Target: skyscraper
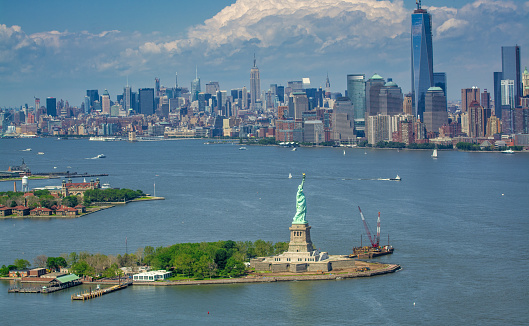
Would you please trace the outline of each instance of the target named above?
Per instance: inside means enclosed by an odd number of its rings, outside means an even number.
[[[55,117],[57,116],[57,107],[56,98],[50,97],[49,96],[46,100],[46,111],[47,115],[49,115]]]
[[[523,93],[522,93],[524,97],[529,97],[529,72],[527,69],[527,67],[525,67],[525,69],[522,75],[522,81]]]
[[[132,94],[131,87],[127,84],[128,85],[124,88],[123,99],[123,108],[127,113],[128,114],[131,109],[132,111]]]
[[[140,113],[145,115],[146,116],[155,114],[154,113],[154,89],[152,88],[142,88],[144,89],[139,89],[139,111]]]
[[[365,110],[366,112],[365,75],[363,74],[348,74],[347,77],[347,94],[353,105],[354,113],[355,129],[363,131],[365,130]]]
[[[191,83],[191,101],[195,101],[198,100],[198,95],[201,91],[201,88],[200,79],[198,76],[198,69],[196,66],[196,77]]]
[[[425,96],[425,110],[423,120],[426,126],[427,131],[432,132],[438,133],[441,126],[448,124],[448,118],[446,97],[442,88],[440,87],[431,87],[427,92]]]
[[[109,115],[110,115],[110,96],[107,89],[105,89],[104,93],[101,98],[102,112],[102,114]]]
[[[494,112],[495,116],[501,119],[502,117],[501,98],[502,98],[501,92],[501,88],[502,72],[495,72],[493,73],[494,103]]]
[[[99,97],[98,90],[87,90],[87,95],[90,99],[90,108],[87,109],[94,108],[94,103],[95,101],[99,101]]]
[[[412,15],[411,36],[411,82],[414,106],[414,115],[422,117],[425,107],[425,95],[429,88],[433,86],[433,57],[432,34],[432,20],[430,14],[425,10],[421,8],[421,1],[417,1],[417,8]]]
[[[521,76],[520,53],[520,48],[517,44],[516,46],[504,46],[501,48],[502,52],[502,80],[514,80],[514,106],[519,106],[519,99],[522,94]]]
[[[250,110],[254,111],[257,109],[256,104],[260,99],[260,77],[259,70],[256,64],[255,53],[254,56],[254,65],[251,69],[250,76]]]
[[[461,89],[461,112],[468,112],[471,102],[476,101],[479,105],[480,101],[480,90],[478,87],[474,86],[471,88]]]

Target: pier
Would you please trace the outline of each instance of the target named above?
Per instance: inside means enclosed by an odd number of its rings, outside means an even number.
[[[71,295],[71,299],[74,300],[82,300],[82,301],[91,299],[99,297],[103,295],[117,291],[126,288],[130,285],[132,285],[132,284],[131,280],[130,282],[122,283],[103,289],[98,289],[94,291],[90,290],[86,292],[80,293],[75,294]]]
[[[48,286],[18,287],[9,288],[8,293],[42,293],[44,294],[51,293],[82,284],[77,275],[68,275],[66,276],[60,277],[55,280],[50,282]]]

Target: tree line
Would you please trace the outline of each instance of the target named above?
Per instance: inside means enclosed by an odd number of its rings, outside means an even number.
[[[161,247],[155,248],[151,246],[140,248],[134,253],[114,256],[97,253],[93,254],[86,252],[64,254],[59,257],[47,257],[43,254],[34,258],[33,267],[45,267],[51,270],[58,270],[62,267],[67,267],[69,272],[82,276],[90,276],[96,278],[113,278],[124,275],[120,267],[149,266],[154,270],[163,269],[172,271],[174,277],[202,279],[206,278],[229,277],[237,277],[245,274],[247,269],[245,263],[251,258],[275,255],[285,252],[288,248],[288,242],[281,242],[273,243],[269,241],[258,240],[254,242],[248,241],[236,241],[229,240],[225,241],[177,244],[167,247]],[[23,259],[16,259],[13,264],[0,268],[0,276],[6,276],[10,270],[19,270],[31,268],[30,262]]]
[[[130,189],[94,189],[92,190],[88,190],[84,192],[84,204],[88,206],[93,202],[118,202],[127,201],[144,196],[146,195],[140,190],[135,191]]]

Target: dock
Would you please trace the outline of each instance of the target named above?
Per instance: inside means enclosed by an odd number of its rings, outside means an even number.
[[[15,287],[8,289],[8,293],[41,293],[46,294],[51,293],[82,284],[81,280],[76,279],[64,283],[58,282],[52,284],[48,286],[28,287]]]
[[[98,289],[94,291],[91,290],[71,295],[71,299],[74,300],[81,300],[83,301],[99,297],[103,295],[117,291],[126,288],[130,285],[132,285],[132,281],[124,283],[122,283],[106,288],[102,289]]]

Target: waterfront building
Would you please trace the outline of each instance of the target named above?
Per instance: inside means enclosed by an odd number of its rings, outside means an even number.
[[[57,105],[56,98],[50,97],[49,96],[46,100],[46,114],[50,116],[55,117],[57,116]]]
[[[478,87],[474,86],[473,87],[464,89],[461,89],[461,112],[468,112],[469,107],[472,102],[475,101],[479,104],[480,102],[480,90]]]
[[[485,127],[486,120],[485,113],[483,108],[477,101],[473,101],[469,106],[468,117],[468,125],[469,123],[468,131],[468,136],[472,138],[484,137],[486,128]]]
[[[325,141],[324,132],[323,122],[319,120],[312,120],[303,122],[303,141],[306,143],[316,144],[317,145],[324,141]]]
[[[513,46],[501,46],[502,60],[502,80],[512,80],[514,84],[513,87],[514,106],[518,106],[519,99],[522,95],[521,73],[520,52],[520,47],[517,45]],[[503,99],[503,93],[502,96]]]
[[[257,111],[257,102],[260,101],[260,77],[259,70],[256,64],[255,53],[254,55],[254,64],[250,72],[250,110],[253,111]]]
[[[144,115],[145,116],[153,115],[154,113],[154,89],[152,88],[141,88],[143,89],[139,89],[139,113]]]
[[[379,141],[389,141],[391,136],[389,130],[390,130],[389,125],[390,117],[387,115],[376,114],[378,115],[367,116],[367,122],[366,126],[368,143],[372,145],[376,145]]]
[[[425,96],[428,89],[433,86],[433,57],[432,34],[432,21],[431,16],[426,10],[421,8],[421,1],[417,1],[417,9],[413,11],[411,22],[411,84],[413,97],[414,113],[415,117],[422,117],[425,107]]]
[[[443,91],[440,87],[431,87],[426,94],[425,99],[425,103],[424,122],[426,126],[427,131],[432,132],[438,133],[440,127],[448,123],[448,115],[446,105],[446,97]]]
[[[136,274],[133,275],[133,281],[154,282],[160,280],[164,280],[170,278],[172,274],[171,272],[164,270],[159,270],[155,271],[149,271]]]
[[[305,175],[303,175],[303,180],[298,189],[296,200],[296,213],[292,221],[292,225],[289,229],[290,233],[290,239],[288,251],[276,256],[264,257],[260,257],[250,260],[250,267],[255,268],[256,271],[289,272],[299,273],[302,272],[325,272],[355,267],[355,260],[342,255],[338,256],[331,256],[326,252],[321,252],[314,248],[311,238],[310,232],[311,228],[306,219],[306,200],[304,190]]]
[[[492,137],[493,135],[501,133],[501,120],[495,116],[493,115],[487,120],[486,129],[486,136],[488,137]]]
[[[354,109],[353,105],[348,97],[340,97],[335,101],[332,114],[331,115],[332,136],[332,140],[342,142],[349,141],[356,139],[355,131],[354,114]]]

